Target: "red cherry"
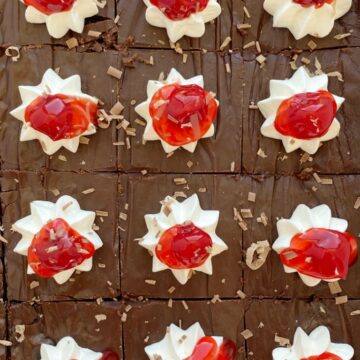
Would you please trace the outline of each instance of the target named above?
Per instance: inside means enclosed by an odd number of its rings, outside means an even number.
[[[321,7],[326,3],[330,4],[334,1],[332,0],[293,0],[294,2],[303,6],[303,7],[307,7],[316,6],[314,7],[319,8]]]
[[[237,348],[233,341],[226,339],[224,339],[220,347],[217,344],[216,340],[212,337],[202,337],[197,343],[191,356],[184,360],[235,360],[237,352]]]
[[[312,228],[303,233],[296,234],[292,239],[290,247],[281,252],[280,256],[283,264],[298,271],[303,274],[311,276],[320,279],[325,279],[329,280],[339,278],[346,278],[348,272],[349,266],[353,264],[357,257],[357,240],[350,234],[346,232],[342,233],[334,230],[319,228]]]
[[[337,109],[337,105],[333,96],[328,91],[320,90],[316,92],[310,92],[297,94],[283,101],[278,108],[275,123],[275,127],[277,131],[284,135],[299,139],[309,139],[318,138],[326,134],[330,127],[335,117]]]
[[[205,232],[191,222],[181,225],[177,225],[170,228],[161,235],[160,240],[155,250],[156,251],[156,255],[161,262],[173,269],[192,269],[200,266],[209,258],[212,245],[211,237]]]
[[[228,339],[224,339],[222,344],[221,345],[217,358],[217,360],[234,360],[236,359],[237,351],[238,351],[236,345],[233,341]]]
[[[309,358],[303,358],[300,360],[343,360],[338,356],[327,352],[322,354],[321,355],[308,357]]]
[[[208,0],[149,0],[152,4],[160,9],[169,19],[174,20],[182,20],[189,17],[193,14],[200,11],[204,10],[208,4]]]
[[[170,84],[162,87],[155,93],[151,101],[150,108],[150,114],[153,120],[153,125],[154,129],[161,139],[174,146],[181,146],[198,140],[205,135],[213,123],[217,114],[218,106],[213,96],[198,85],[188,85]]]
[[[91,123],[96,124],[97,106],[94,102],[82,98],[59,94],[54,95],[43,95],[38,97],[26,108],[25,117],[26,122],[34,129],[48,136],[54,141],[65,139],[70,139],[80,135],[86,131]]]
[[[47,15],[51,15],[51,14],[63,12],[71,10],[74,4],[77,0],[24,0],[25,5],[32,6],[41,12]]]
[[[102,356],[99,360],[119,360],[119,356],[114,352],[110,351],[105,351],[107,352],[104,352]]]
[[[184,360],[213,360],[217,359],[218,347],[216,340],[212,337],[202,337],[197,343],[191,356]]]
[[[94,245],[90,241],[83,237],[68,224],[65,220],[58,218],[47,223],[34,237],[28,251],[28,263],[35,273],[42,277],[47,278],[51,277],[65,270],[71,269],[81,264],[87,259],[92,257],[95,251]]]

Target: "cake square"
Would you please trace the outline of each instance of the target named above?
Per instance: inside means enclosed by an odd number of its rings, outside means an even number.
[[[271,79],[278,79],[283,80],[290,77],[293,72],[290,65],[291,58],[285,54],[275,55],[268,55],[265,65],[262,69],[255,59],[244,62],[245,76],[243,122],[243,169],[246,173],[259,174],[265,173],[290,175],[296,173],[307,173],[312,170],[323,174],[347,174],[360,173],[360,155],[355,150],[360,138],[360,129],[358,125],[359,109],[357,104],[356,89],[360,80],[360,69],[355,65],[360,55],[360,50],[356,48],[349,48],[342,50],[326,50],[299,54],[296,63],[300,68],[303,59],[311,61],[308,67],[313,74],[316,70],[316,65],[321,67],[320,72],[333,74],[329,78],[329,91],[334,94],[345,98],[345,102],[338,111],[336,116],[341,124],[340,136],[323,144],[315,155],[303,158],[304,151],[298,150],[287,155],[281,141],[262,136],[260,132],[261,126],[265,120],[258,109],[249,109],[248,105],[269,97],[269,83]],[[257,155],[260,148],[263,154]]]
[[[288,339],[293,343],[293,337],[297,327],[302,327],[308,334],[318,326],[327,326],[330,330],[332,342],[339,343],[346,343],[353,346],[356,354],[360,352],[360,345],[354,335],[358,333],[360,325],[357,316],[351,314],[352,312],[358,310],[360,306],[359,300],[352,300],[345,304],[340,306],[335,304],[332,300],[315,300],[310,302],[306,301],[298,300],[283,301],[279,300],[254,300],[250,304],[245,316],[245,326],[253,332],[254,336],[247,341],[247,354],[249,359],[264,359],[271,358],[271,354],[274,349],[280,346],[275,340],[275,335]],[[356,359],[357,355],[353,358]]]
[[[9,335],[13,345],[11,348],[11,359],[17,359],[38,360],[40,355],[40,347],[42,343],[54,345],[63,338],[69,336],[73,338],[80,346],[94,351],[103,352],[107,350],[111,350],[115,352],[122,358],[122,343],[121,304],[118,302],[103,302],[98,304],[94,302],[71,302],[43,302],[32,304],[26,303],[12,304],[9,308]],[[21,341],[17,341],[20,337],[16,330],[17,325],[25,325],[24,337]],[[98,321],[97,317],[104,320]]]
[[[116,170],[117,166],[116,147],[112,144],[117,141],[116,125],[113,121],[108,129],[97,129],[97,133],[89,137],[90,141],[88,145],[80,144],[78,151],[74,154],[63,148],[50,157],[45,154],[37,140],[21,142],[19,140],[22,123],[8,113],[21,104],[18,85],[39,85],[44,73],[48,68],[59,69],[62,78],[77,74],[81,76],[82,88],[84,92],[101,99],[104,103],[104,109],[108,112],[116,102],[117,96],[117,79],[106,74],[110,66],[120,68],[120,59],[117,53],[112,51],[105,53],[83,53],[54,49],[48,47],[28,48],[21,51],[21,56],[18,62],[13,62],[11,58],[3,57],[1,61],[5,71],[2,84],[3,101],[1,105],[1,120],[0,135],[2,140],[0,150],[2,166],[2,170],[23,170],[30,171],[39,170],[46,167],[58,171],[105,171]]]
[[[143,1],[136,1],[128,2],[125,0],[117,0],[117,13],[120,17],[118,24],[119,26],[119,36],[118,40],[120,44],[126,43],[131,46],[138,47],[147,47],[165,49],[169,49],[175,46],[170,42],[165,29],[152,26],[146,21],[145,17],[146,7]],[[219,0],[222,9],[222,13],[219,17],[205,25],[206,29],[205,34],[200,38],[192,38],[185,36],[177,42],[180,48],[188,50],[191,49],[203,49],[211,51],[219,49],[222,43],[227,37],[231,35],[231,26],[232,28],[231,18],[232,0]]]
[[[143,176],[132,175],[127,177],[121,176],[121,183],[123,187],[120,203],[120,210],[128,204],[128,221],[119,224],[125,231],[121,232],[122,252],[122,291],[124,295],[137,296],[143,296],[153,298],[191,298],[210,299],[217,295],[221,297],[237,297],[236,293],[242,286],[242,269],[239,263],[242,258],[242,237],[241,230],[238,225],[233,219],[233,208],[243,207],[248,195],[246,191],[248,179],[226,176],[200,175],[180,176],[186,180],[186,184],[181,186],[175,185],[174,180],[180,177],[173,175],[163,175]],[[212,258],[213,272],[211,276],[198,272],[184,285],[179,284],[170,270],[154,273],[152,271],[152,256],[133,239],[139,239],[148,232],[143,215],[158,213],[161,206],[159,202],[169,195],[176,195],[176,192],[182,192],[187,196],[197,193],[200,199],[200,205],[205,210],[220,210],[220,218],[216,234],[228,245],[229,249]],[[177,200],[181,202],[184,198],[178,197]],[[173,286],[175,291],[168,293]],[[149,283],[149,280],[154,280],[155,284]]]
[[[118,229],[118,205],[117,201],[118,181],[118,176],[114,174],[99,174],[95,175],[60,172],[47,172],[40,174],[25,172],[5,172],[2,181],[2,201],[4,236],[9,242],[5,253],[6,263],[7,294],[9,300],[28,301],[35,297],[48,301],[70,299],[78,299],[113,298],[120,294],[119,246]],[[95,252],[93,266],[91,272],[84,272],[79,275],[74,274],[73,279],[62,285],[57,284],[53,279],[44,279],[36,275],[27,275],[27,258],[12,251],[20,239],[20,234],[10,231],[14,222],[30,214],[30,202],[36,200],[46,200],[54,202],[60,195],[70,195],[78,200],[82,209],[93,211],[100,211],[94,223],[100,228],[96,231],[102,240],[104,246]],[[38,286],[33,287],[34,281],[38,282]],[[89,188],[92,192],[88,193]]]
[[[228,56],[222,57],[215,53],[186,52],[186,59],[184,63],[184,57],[172,51],[158,50],[131,50],[127,57],[122,57],[126,64],[120,91],[120,98],[125,108],[123,113],[126,119],[137,129],[135,137],[128,137],[131,143],[130,150],[123,146],[119,147],[120,168],[129,171],[139,171],[145,169],[150,172],[178,173],[199,172],[239,172],[241,165],[241,141],[242,135],[241,108],[236,105],[240,104],[242,95],[240,59]],[[136,113],[134,103],[139,104],[147,99],[147,85],[149,80],[157,80],[162,72],[166,78],[171,68],[175,68],[185,78],[191,78],[197,75],[203,75],[206,90],[214,92],[220,103],[218,115],[214,123],[216,131],[213,137],[205,139],[200,139],[193,154],[183,149],[178,149],[170,156],[165,153],[159,141],[147,141],[144,146],[142,139],[144,127],[136,123],[136,119],[140,119],[140,115]],[[120,138],[125,144],[127,136],[124,131],[120,131]],[[154,64],[150,66],[149,61],[152,56]]]
[[[353,2],[351,10],[341,18],[335,21],[334,27],[330,34],[323,38],[315,38],[311,36],[307,36],[297,41],[287,28],[273,28],[273,17],[263,9],[264,0],[233,0],[233,12],[232,45],[234,49],[241,49],[245,46],[253,41],[259,41],[261,48],[264,53],[279,52],[286,50],[296,49],[301,50],[309,50],[309,41],[315,42],[317,49],[336,49],[340,47],[360,46],[360,27],[358,22],[359,10],[356,2]],[[250,24],[251,28],[240,31],[235,26],[239,24]],[[352,34],[342,39],[336,39],[335,36],[341,34]],[[246,52],[255,53],[255,47],[246,48]],[[249,18],[244,11],[244,5],[250,15]]]
[[[113,20],[115,17],[115,0],[107,0],[105,8],[99,8],[99,13],[97,16],[87,19],[83,35],[70,31],[67,35],[60,39],[55,39],[50,36],[46,28],[46,24],[32,24],[27,22],[25,18],[25,13],[26,7],[19,1],[3,1],[0,5],[1,26],[0,27],[0,44],[32,45],[35,44],[39,45],[43,44],[66,45],[66,41],[73,37],[77,38],[81,44],[84,38],[86,39],[86,35],[89,29],[102,32],[106,29],[110,29],[115,26]]]
[[[234,301],[224,301],[215,303],[202,301],[173,301],[170,308],[167,302],[153,301],[142,303],[129,303],[132,307],[124,324],[124,341],[125,359],[147,360],[147,357],[144,350],[146,346],[159,341],[165,336],[167,327],[172,323],[185,329],[197,322],[199,322],[204,331],[206,336],[222,336],[235,342],[239,350],[239,354],[237,360],[245,359],[245,342],[240,333],[244,330],[244,326],[245,304],[241,301],[232,300]],[[138,331],[137,336],[134,336],[134,328]]]
[[[257,193],[254,213],[264,211],[269,220],[268,227],[258,223],[255,218],[248,222],[249,230],[243,233],[244,251],[254,242],[267,239],[272,244],[278,236],[276,225],[278,219],[285,218],[290,218],[296,207],[300,204],[304,204],[312,208],[325,203],[331,208],[333,217],[337,217],[347,220],[349,224],[348,232],[357,238],[360,230],[357,211],[354,206],[356,200],[359,195],[360,176],[332,176],[333,185],[326,185],[318,184],[315,179],[301,180],[294,177],[281,177],[277,179],[268,178],[261,183],[253,182],[253,191]],[[264,266],[255,272],[246,267],[244,271],[244,292],[249,296],[279,298],[310,298],[314,296],[319,297],[333,298],[337,295],[332,295],[327,282],[321,282],[317,287],[309,287],[304,284],[297,273],[291,274],[285,273],[279,256],[272,250]],[[360,263],[356,262],[349,270],[347,279],[339,282],[343,293],[351,298],[360,298],[359,287],[359,275]],[[345,196],[339,194],[347,194]]]

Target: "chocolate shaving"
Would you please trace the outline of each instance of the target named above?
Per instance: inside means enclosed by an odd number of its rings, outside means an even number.
[[[251,270],[257,270],[261,268],[265,263],[268,255],[271,250],[270,243],[266,240],[264,241],[259,241],[255,243],[254,243],[247,249],[246,258],[246,263]]]

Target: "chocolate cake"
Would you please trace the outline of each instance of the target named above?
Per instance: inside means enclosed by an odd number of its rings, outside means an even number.
[[[60,15],[79,14],[55,27],[51,22],[52,10],[38,0],[13,0],[0,3],[0,198],[1,202],[0,241],[0,360],[55,360],[55,354],[63,360],[242,360],[359,360],[360,263],[355,261],[360,230],[360,177],[358,88],[360,83],[360,3],[356,0],[335,0],[349,7],[331,16],[334,24],[325,37],[310,36],[324,31],[322,22],[305,19],[297,29],[280,18],[282,9],[273,9],[267,0],[188,0],[182,9],[164,6],[168,0],[104,1],[87,0],[98,11],[93,16],[83,0],[68,0],[69,6],[54,0]],[[311,109],[311,122],[297,127],[289,120],[284,131],[279,125],[280,111],[292,98],[299,101],[285,110],[294,117],[309,110],[312,94],[323,106]],[[299,21],[296,16],[335,6],[332,0],[278,0],[299,8],[291,23]],[[38,121],[43,116],[66,123],[63,138],[52,138],[54,126]],[[322,266],[314,266],[310,243],[321,240],[324,253]],[[213,346],[208,359],[197,354],[203,343]],[[314,152],[306,151],[313,139],[319,140]],[[335,135],[326,137],[334,125],[340,124]],[[320,133],[327,116],[331,118],[325,132]],[[309,346],[294,348],[300,338]],[[305,137],[292,136],[296,132],[308,132]],[[288,151],[296,139],[299,149]],[[300,237],[311,249],[296,243]],[[91,119],[91,106],[96,107],[95,119]],[[338,248],[328,245],[335,236]],[[45,146],[59,144],[55,152]],[[178,96],[166,98],[169,89]],[[327,342],[320,352],[318,343]],[[61,220],[61,231],[54,225]],[[290,92],[289,99],[278,100]],[[318,134],[310,134],[313,125]]]

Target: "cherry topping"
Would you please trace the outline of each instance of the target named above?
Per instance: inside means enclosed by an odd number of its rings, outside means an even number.
[[[77,0],[24,0],[24,3],[29,6],[32,6],[41,12],[47,15],[51,15],[51,14],[63,12],[71,10],[74,4]]]
[[[193,14],[200,11],[204,10],[208,4],[208,0],[149,0],[153,5],[157,7],[170,19],[175,21],[178,20],[182,20],[189,17]]]
[[[212,245],[212,241],[210,236],[191,222],[180,225],[176,225],[168,229],[161,235],[159,243],[155,250],[159,260],[171,268],[176,269],[192,269],[200,266],[209,258]]]
[[[316,6],[314,7],[319,8],[321,7],[326,3],[330,4],[334,1],[332,0],[293,0],[294,2],[303,6],[303,7],[307,7]]]
[[[357,240],[350,234],[346,232],[343,233],[333,230],[321,228],[312,228],[303,233],[298,233],[292,238],[290,247],[282,251],[280,255],[283,264],[298,271],[303,274],[311,276],[315,278],[328,280],[340,278],[346,278],[349,267],[357,260]]]
[[[328,91],[320,90],[316,92],[310,92],[297,94],[283,101],[278,108],[275,123],[275,127],[277,131],[284,135],[299,139],[309,139],[318,138],[326,134],[330,127],[336,115],[337,107],[334,97]]]
[[[343,359],[338,356],[327,352],[322,354],[321,355],[308,357],[309,358],[303,358],[300,360],[341,360]]]
[[[86,131],[91,123],[96,124],[97,114],[97,105],[92,101],[82,98],[59,94],[54,95],[43,95],[38,97],[26,108],[25,115],[25,120],[34,129],[48,136],[54,141],[73,138],[79,136]]]
[[[99,360],[119,360],[119,356],[114,352],[110,351],[105,351],[107,352],[104,352],[102,356]]]
[[[237,352],[237,348],[233,341],[226,339],[224,339],[220,347],[218,345],[216,341],[213,337],[202,337],[197,343],[191,356],[184,360],[235,360]]]
[[[153,125],[154,129],[161,138],[169,144],[175,146],[181,146],[198,140],[205,135],[214,121],[217,114],[218,106],[213,96],[198,85],[188,85],[170,84],[162,87],[155,93],[151,101],[150,108],[150,114],[153,120]]]
[[[28,263],[35,273],[42,277],[47,278],[51,277],[58,273],[75,267],[81,264],[87,259],[92,257],[95,251],[94,245],[90,241],[83,237],[68,224],[65,220],[58,218],[47,223],[34,237],[28,251]]]

